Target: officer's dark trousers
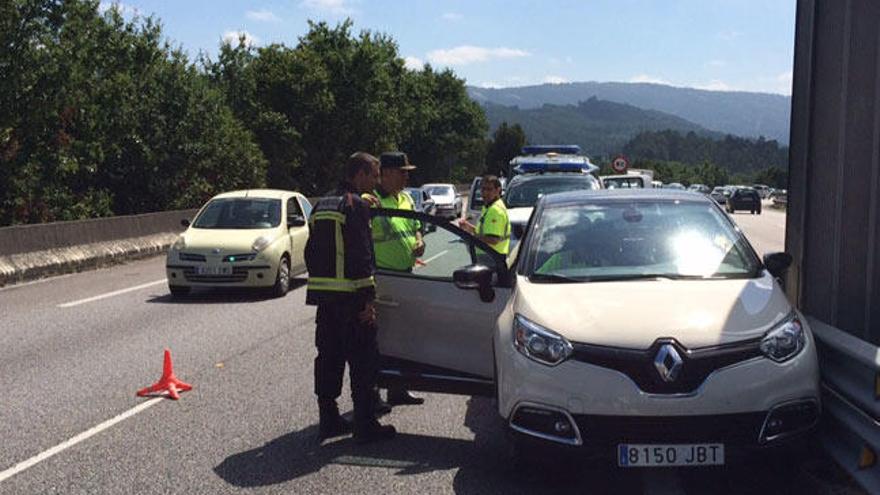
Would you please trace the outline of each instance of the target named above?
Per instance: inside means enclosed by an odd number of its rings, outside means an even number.
[[[319,353],[315,361],[315,391],[321,409],[331,407],[335,410],[335,401],[341,394],[345,364],[349,363],[349,371],[355,422],[365,423],[373,420],[373,390],[376,383],[379,364],[379,357],[376,337],[377,331],[375,324],[365,324],[358,321],[357,314],[363,307],[350,303],[318,304],[316,320],[316,345]]]

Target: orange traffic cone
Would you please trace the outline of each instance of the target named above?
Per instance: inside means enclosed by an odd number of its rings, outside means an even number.
[[[157,395],[166,392],[171,399],[178,400],[179,396],[178,391],[188,391],[192,389],[191,385],[181,381],[174,375],[170,351],[166,348],[164,352],[164,359],[163,372],[159,381],[149,387],[139,390],[136,395],[140,397],[151,395]]]

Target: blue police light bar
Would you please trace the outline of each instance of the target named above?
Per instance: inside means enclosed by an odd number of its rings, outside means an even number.
[[[522,148],[521,153],[524,155],[539,155],[549,153],[555,153],[565,155],[577,155],[581,153],[581,148],[577,145],[529,145]]]
[[[516,157],[510,162],[516,173],[570,172],[591,173],[599,170],[599,167],[591,163],[588,157],[581,155],[546,155],[542,156],[530,156]]]

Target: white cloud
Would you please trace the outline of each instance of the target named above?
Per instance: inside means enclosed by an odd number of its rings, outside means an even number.
[[[349,4],[347,0],[303,0],[300,4],[300,6],[313,11],[337,16],[354,14],[354,9]]]
[[[453,12],[449,12],[445,13],[441,16],[443,20],[451,21],[456,22],[454,21],[459,21],[463,19],[463,17],[461,14]]]
[[[556,84],[562,84],[570,82],[569,80],[560,76],[551,75],[548,75],[543,79],[543,83]]]
[[[257,45],[261,41],[257,37],[245,31],[226,31],[223,35],[222,39],[224,43],[228,43],[234,46],[238,46],[239,41],[241,37],[244,37],[244,42],[245,46],[250,47]]]
[[[706,84],[697,84],[692,87],[699,89],[711,91],[736,91],[737,89],[718,79],[715,79]]]
[[[404,58],[405,63],[404,65],[407,69],[416,70],[422,70],[424,66],[424,61],[416,57],[412,56],[408,56]]]
[[[630,78],[629,82],[638,83],[650,83],[657,84],[672,85],[672,83],[666,80],[656,77],[645,74],[639,74]]]
[[[433,63],[437,65],[465,65],[477,62],[484,62],[495,59],[504,59],[525,57],[530,56],[530,53],[523,50],[503,47],[497,48],[490,48],[466,45],[462,45],[448,50],[442,49],[434,50],[428,53],[427,58]]]
[[[493,81],[485,81],[478,84],[476,85],[481,88],[494,89],[501,88],[505,86]]]
[[[776,89],[779,93],[787,95],[791,95],[792,90],[793,76],[793,71],[788,71],[780,74],[776,76],[776,81],[777,85]]]
[[[246,17],[249,19],[262,22],[280,22],[281,18],[276,15],[272,12],[267,10],[260,10],[258,11],[250,11],[246,12]]]

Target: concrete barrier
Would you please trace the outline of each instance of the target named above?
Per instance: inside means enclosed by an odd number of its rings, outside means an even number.
[[[177,210],[173,211],[66,222],[15,226],[0,228],[0,286],[48,276],[77,271],[159,254],[165,251],[183,229],[180,219],[191,219],[198,210]]]

